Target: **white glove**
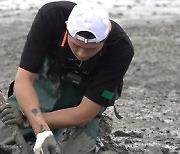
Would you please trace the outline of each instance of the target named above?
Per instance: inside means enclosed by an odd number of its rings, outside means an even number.
[[[36,136],[36,141],[35,145],[33,149],[35,154],[61,154],[61,152],[59,146],[54,137],[53,133],[50,131],[45,131],[41,133],[38,133]]]

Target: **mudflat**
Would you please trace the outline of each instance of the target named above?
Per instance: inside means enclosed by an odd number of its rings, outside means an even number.
[[[178,15],[172,14],[170,12],[160,16],[158,16],[158,12],[154,11],[151,16],[135,19],[137,18],[132,18],[128,19],[128,16],[120,13],[112,13],[109,15],[123,27],[130,37],[133,43],[135,51],[135,55],[128,71],[124,79],[124,87],[121,99],[116,102],[116,108],[122,119],[117,119],[115,116],[112,108],[107,109],[101,121],[101,125],[100,134],[98,139],[98,143],[101,153],[140,154],[140,153],[151,154],[180,154],[180,69],[180,19]],[[0,88],[6,98],[7,96],[7,90],[10,83],[14,78],[19,62],[21,53],[30,27],[33,19],[38,9],[36,8],[31,8],[27,10],[0,10]],[[18,154],[18,148],[14,146],[13,147],[7,146],[3,148],[5,153],[11,153],[12,148],[16,154]],[[4,125],[0,122],[1,127]],[[118,9],[117,5],[114,9]]]

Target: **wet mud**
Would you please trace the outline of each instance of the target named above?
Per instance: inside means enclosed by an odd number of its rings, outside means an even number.
[[[123,14],[111,14],[112,18],[121,24],[130,37],[134,45],[135,51],[135,56],[129,69],[124,79],[124,87],[121,99],[116,102],[116,106],[120,119],[116,118],[114,114],[113,108],[109,108],[104,114],[101,120],[101,125],[99,135],[97,142],[97,149],[99,153],[110,154],[180,154],[180,71],[180,21],[179,16],[157,17],[157,13],[153,13],[153,18],[130,19],[130,20],[123,18]],[[38,8],[31,8],[28,10],[14,10],[0,11],[0,84],[0,88],[6,98],[7,96],[7,90],[10,83],[14,78],[19,62],[21,53],[24,45],[25,40],[33,19]],[[1,152],[2,154],[19,153],[19,147],[15,145],[9,146],[0,145]],[[31,143],[28,144],[32,147]],[[123,19],[121,23],[121,18]]]

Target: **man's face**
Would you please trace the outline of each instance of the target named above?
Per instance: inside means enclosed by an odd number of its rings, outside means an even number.
[[[68,43],[70,47],[71,50],[78,60],[79,59],[81,61],[85,61],[89,59],[95,55],[100,52],[104,44],[104,42],[96,43],[85,43],[82,41],[78,40],[74,38],[69,35],[68,36]]]

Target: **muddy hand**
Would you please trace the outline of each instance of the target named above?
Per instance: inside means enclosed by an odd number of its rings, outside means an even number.
[[[20,110],[19,110],[12,105],[7,103],[3,104],[0,107],[0,117],[2,121],[5,125],[12,125],[14,124],[21,128],[29,127],[28,126],[28,122],[26,117],[25,119],[25,117]]]
[[[36,141],[34,148],[34,150],[33,148],[35,154],[61,154],[60,148],[54,137],[53,133],[50,131],[45,131],[41,133],[38,133],[36,137],[37,138]]]
[[[12,135],[14,138],[17,145],[21,150],[21,154],[29,154],[29,150],[30,151],[24,138],[19,130],[17,125],[15,124],[13,125],[9,125],[10,128],[11,126]],[[0,91],[0,116],[2,119],[3,115],[7,115],[5,114],[3,112],[6,107],[5,107],[6,105],[5,100],[1,92]],[[4,114],[1,115],[1,112],[2,113]]]

